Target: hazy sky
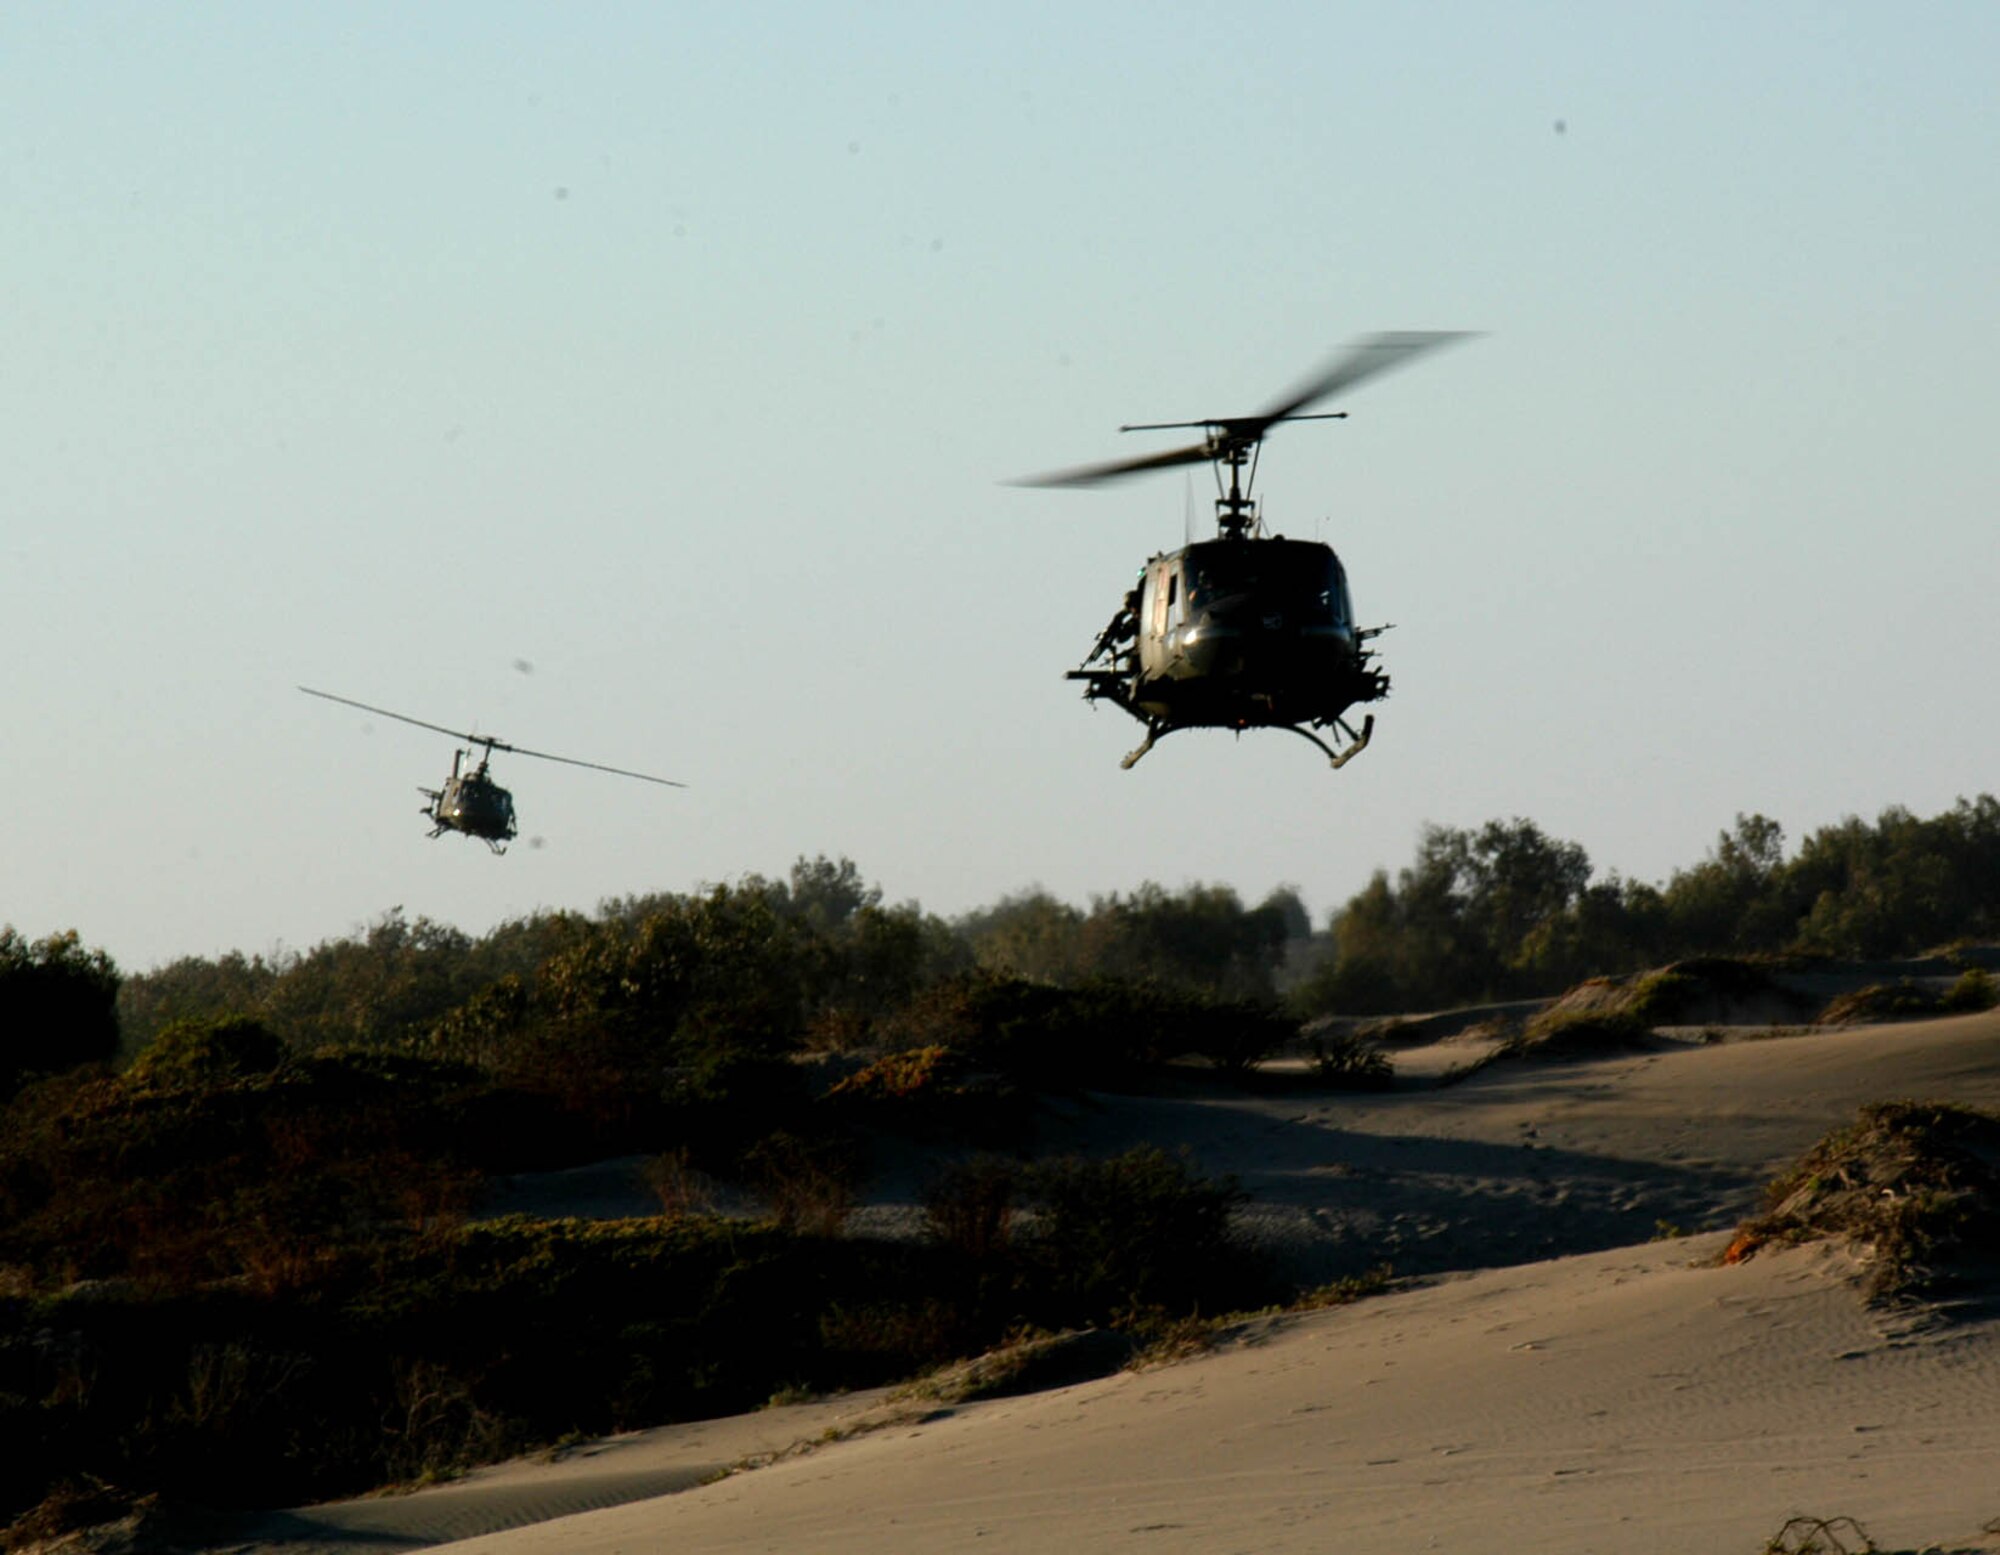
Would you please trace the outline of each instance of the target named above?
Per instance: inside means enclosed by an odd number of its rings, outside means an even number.
[[[1150,881],[1299,887],[1318,918],[1413,852],[1421,827],[1525,815],[1622,874],[1655,881],[1702,856],[1739,810],[1774,815],[1789,835],[1898,802],[1926,815],[1999,785],[2000,395],[2000,6],[1968,4],[1011,5],[78,4],[0,11],[0,441],[1,918],[33,937],[71,926],[135,971],[179,955],[310,947],[399,906],[478,932],[520,913],[785,870],[799,854],[849,855],[891,897],[952,914],[1037,884],[1073,901]],[[1339,773],[1290,734],[1180,733],[1123,773],[1141,727],[1064,683],[1149,553],[1180,544],[1192,488],[1179,472],[1079,493],[1008,487],[1006,477],[1161,448],[1118,424],[1253,412],[1351,337],[1386,328],[1490,332],[1353,392],[1349,420],[1275,432],[1259,483],[1272,528],[1336,545],[1394,682],[1370,750]],[[449,770],[451,740],[298,695],[297,682],[529,746],[685,780],[685,793],[516,757],[496,760],[524,833],[505,859],[462,837],[427,840],[417,791]]]

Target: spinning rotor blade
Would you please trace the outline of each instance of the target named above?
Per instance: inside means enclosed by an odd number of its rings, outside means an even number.
[[[308,694],[418,726],[485,748],[489,752],[498,751],[529,756],[630,777],[664,786],[687,787],[683,783],[638,772],[522,748],[499,739],[451,729],[347,698],[300,685],[296,688]]]
[[[665,786],[685,788],[686,784],[630,770],[527,749],[499,742],[491,742],[494,748],[518,754],[625,776]],[[479,743],[489,743],[482,738]]]
[[[1259,437],[1272,424],[1292,418],[1306,406],[1395,367],[1423,353],[1458,340],[1470,338],[1471,331],[1404,331],[1379,333],[1362,338],[1252,421],[1232,424],[1230,429],[1256,427],[1252,436]]]
[[[1204,442],[1168,452],[1132,459],[1077,467],[1019,479],[1009,484],[1031,487],[1078,487],[1092,485],[1131,474],[1179,465],[1208,462],[1214,455],[1213,442]]]
[[[300,685],[296,688],[311,695],[428,729],[471,743],[486,744],[499,749],[512,749],[501,742],[485,740],[479,736],[451,729],[350,699]]]
[[[1240,449],[1259,443],[1273,424],[1303,418],[1306,407],[1445,344],[1470,337],[1470,331],[1407,331],[1379,333],[1360,339],[1257,416],[1188,422],[1126,425],[1120,431],[1208,428],[1210,435],[1204,442],[1161,454],[1071,468],[1018,480],[1012,484],[1042,487],[1082,487],[1162,468],[1214,460],[1234,446]]]

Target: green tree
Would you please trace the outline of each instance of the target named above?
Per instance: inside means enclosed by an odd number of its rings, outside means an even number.
[[[61,931],[31,944],[10,925],[0,929],[0,1095],[11,1095],[28,1075],[62,1072],[88,1063],[109,1061],[117,1051],[119,1039],[117,1008],[120,977],[113,961],[104,951],[85,948],[75,930]]]
[[[954,926],[981,969],[1042,982],[1069,983],[1083,974],[1080,932],[1084,914],[1038,887],[1006,897],[993,906],[961,917]]]
[[[1681,953],[1706,953],[1780,948],[1794,932],[1779,889],[1783,862],[1783,833],[1779,823],[1760,814],[1737,814],[1733,831],[1721,833],[1707,860],[1672,876],[1662,896],[1669,936]]]

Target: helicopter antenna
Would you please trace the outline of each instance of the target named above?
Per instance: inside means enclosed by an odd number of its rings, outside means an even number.
[[[468,746],[483,747],[488,760],[495,750],[621,775],[664,786],[686,788],[687,784],[639,772],[520,747],[494,737],[456,730],[330,693],[299,685],[297,689],[307,694],[394,719],[465,741]]]
[[[1200,430],[1205,434],[1201,441],[1162,453],[1063,470],[1020,480],[1017,484],[1040,486],[1087,486],[1177,465],[1207,462],[1215,466],[1218,485],[1218,526],[1225,537],[1239,538],[1256,532],[1258,522],[1249,490],[1254,483],[1257,451],[1271,427],[1291,421],[1345,419],[1346,411],[1308,412],[1307,407],[1438,347],[1469,337],[1466,331],[1385,332],[1361,338],[1255,416],[1125,425],[1119,431]]]

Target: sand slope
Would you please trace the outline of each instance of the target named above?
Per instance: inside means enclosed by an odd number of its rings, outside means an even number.
[[[1755,1551],[1792,1510],[1857,1516],[1885,1547],[1976,1547],[1982,1522],[2000,1517],[2000,1329],[1903,1339],[1878,1331],[1841,1281],[1844,1260],[1822,1250],[1795,1251],[1732,1269],[1687,1267],[1711,1239],[1584,1256],[1452,1280],[1441,1286],[1290,1322],[1263,1342],[1166,1369],[957,1410],[675,1496],[454,1545],[462,1555],[567,1551],[587,1555],[653,1548],[725,1551],[1147,1550],[1151,1552],[1492,1550]]]
[[[871,1396],[630,1437],[567,1463],[511,1465],[418,1495],[304,1511],[248,1548],[371,1551],[455,1538],[454,1555],[655,1550],[925,1552],[945,1549],[1215,1551],[1755,1551],[1794,1512],[1858,1517],[1883,1549],[2000,1550],[2000,1318],[1947,1324],[1870,1313],[1851,1289],[1849,1254],[1821,1245],[1716,1267],[1722,1232],[1652,1241],[1658,1221],[1714,1229],[1752,1208],[1764,1179],[1869,1101],[1927,1096],[2000,1110],[2000,1012],[1904,1025],[1678,1046],[1584,1063],[1499,1066],[1460,1086],[1353,1098],[1208,1093],[1091,1100],[1055,1129],[1111,1150],[1138,1138],[1188,1143],[1205,1169],[1237,1171],[1258,1198],[1252,1227],[1301,1270],[1337,1271],[1391,1255],[1400,1272],[1438,1274],[1436,1282],[1338,1310],[1256,1324],[1215,1355],[1045,1394],[926,1412]],[[726,1463],[870,1420],[879,1427],[692,1490],[661,1494]]]

